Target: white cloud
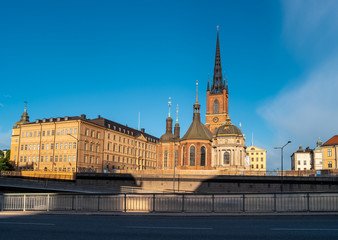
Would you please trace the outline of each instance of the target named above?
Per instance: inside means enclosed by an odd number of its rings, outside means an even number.
[[[292,144],[285,149],[285,169],[290,169],[290,154],[296,150],[299,145],[313,147],[319,136],[324,141],[328,140],[331,136],[338,134],[338,126],[337,122],[338,116],[338,58],[336,57],[338,52],[338,14],[338,6],[337,1],[319,1],[308,0],[304,1],[282,1],[284,13],[284,30],[283,34],[291,48],[295,57],[304,59],[310,56],[314,59],[305,59],[310,62],[313,67],[309,70],[305,69],[301,78],[285,87],[279,94],[272,99],[267,100],[263,106],[258,109],[258,113],[263,117],[274,130],[275,134],[271,143],[280,146],[284,144],[289,140],[292,140]],[[280,158],[277,152],[271,148],[270,154],[268,150],[268,160],[270,155],[272,161],[271,165],[274,169],[280,165]]]

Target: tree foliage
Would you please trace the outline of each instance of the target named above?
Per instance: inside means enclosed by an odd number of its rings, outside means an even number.
[[[10,160],[10,150],[8,150],[4,156],[4,151],[0,151],[0,171],[13,171],[14,169],[14,168],[11,164],[9,160]]]

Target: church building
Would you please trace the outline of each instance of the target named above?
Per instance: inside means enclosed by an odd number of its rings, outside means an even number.
[[[229,115],[229,99],[228,84],[222,76],[222,71],[219,38],[219,33],[217,30],[217,36],[215,60],[213,81],[210,89],[209,80],[207,84],[207,103],[206,122],[205,126],[201,121],[200,114],[200,105],[198,101],[198,81],[196,84],[196,101],[193,107],[193,120],[189,128],[182,138],[180,138],[175,127],[175,134],[172,133],[172,122],[169,109],[169,116],[166,121],[166,133],[160,139],[159,148],[158,169],[171,169],[175,167],[182,170],[222,170],[226,171],[239,170],[248,170],[250,166],[248,162],[245,161],[246,157],[246,149],[244,136],[239,128],[232,124]]]

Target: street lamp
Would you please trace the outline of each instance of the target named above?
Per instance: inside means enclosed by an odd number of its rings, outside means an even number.
[[[290,143],[292,142],[290,141],[288,141],[284,146],[280,147],[274,147],[274,149],[281,149],[281,192],[283,192],[283,151],[284,147]]]

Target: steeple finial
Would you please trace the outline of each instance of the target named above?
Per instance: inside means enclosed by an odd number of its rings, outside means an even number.
[[[198,103],[198,80],[196,80],[196,103]]]
[[[169,112],[168,117],[170,117],[171,113],[170,115],[171,102],[171,97],[169,97],[168,105],[169,109]]]
[[[27,106],[28,102],[26,101],[24,101],[25,105],[25,110],[23,111],[27,112]]]
[[[178,123],[178,114],[179,110],[179,106],[177,103],[176,112],[176,123]]]
[[[217,32],[219,32],[219,25],[217,25]]]

